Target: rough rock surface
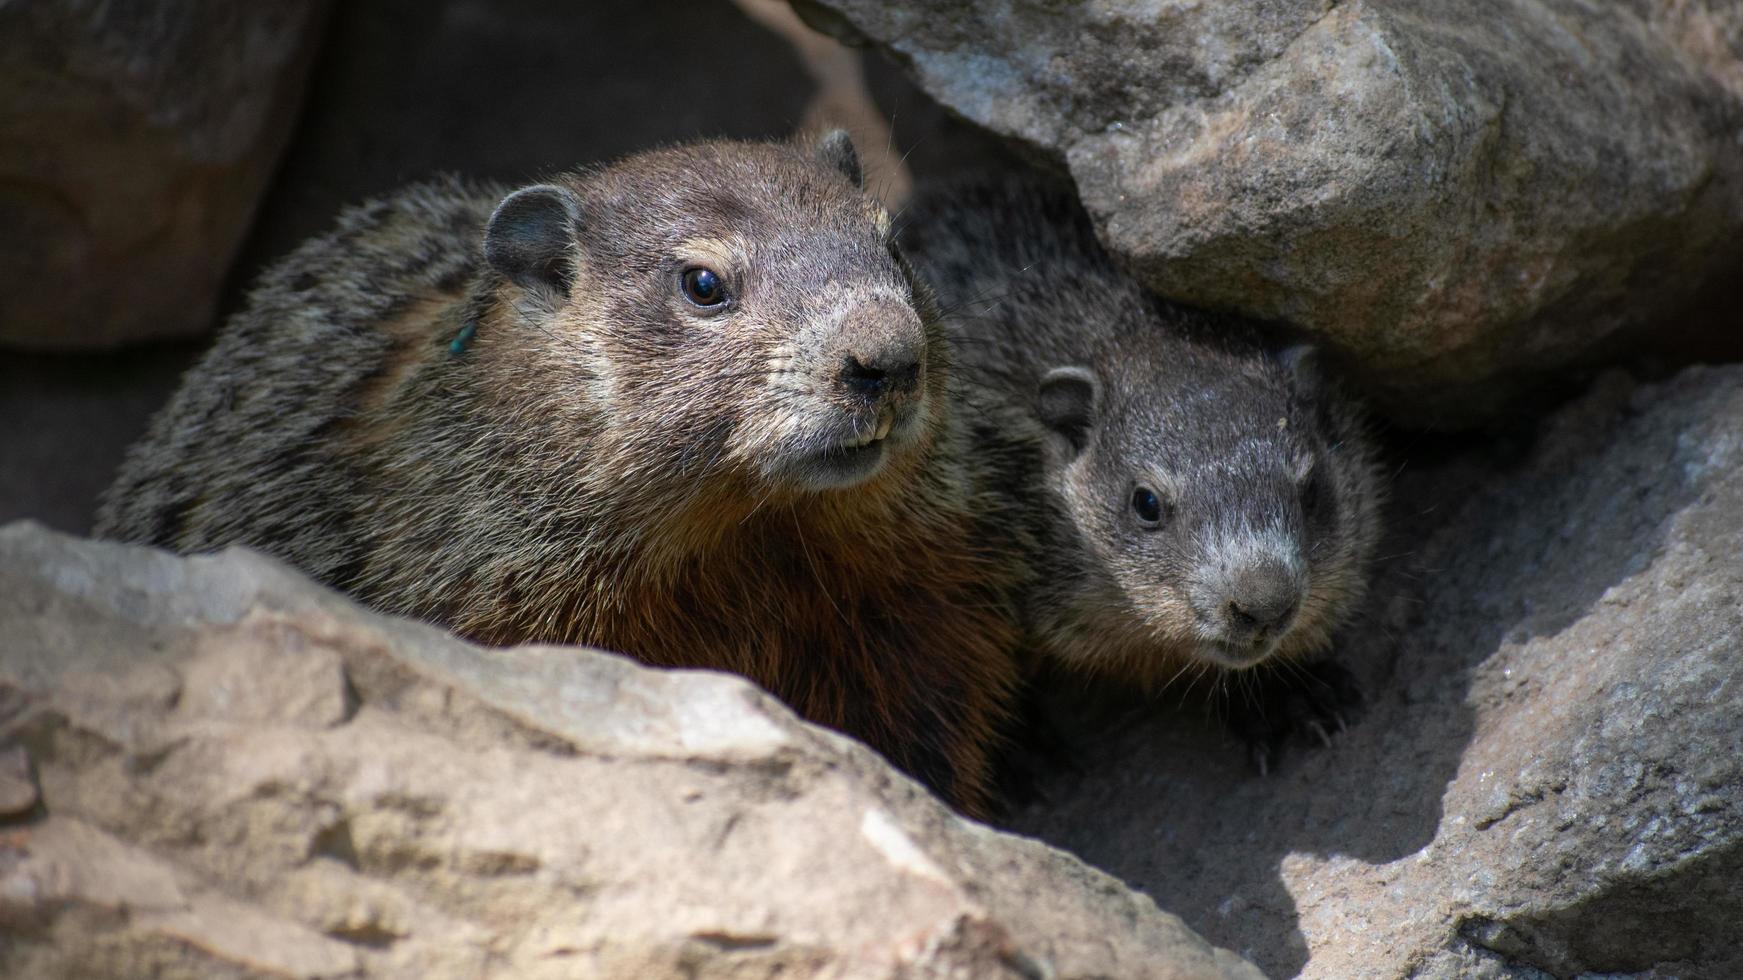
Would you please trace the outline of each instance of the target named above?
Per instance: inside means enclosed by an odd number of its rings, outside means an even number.
[[[1069,167],[1106,240],[1153,288],[1174,299],[1293,322],[1349,357],[1394,415],[1451,426],[1491,412],[1540,372],[1623,345],[1635,328],[1677,312],[1699,286],[1743,268],[1743,6],[1728,0],[1503,0],[1240,0],[1222,3],[1022,0],[794,0],[812,22],[840,34],[879,41],[906,63],[923,88],[960,113]]]
[[[1086,773],[1056,776],[1045,788],[1055,805],[1023,814],[1017,827],[1069,849],[1147,892],[1212,941],[1242,953],[1271,975],[1331,978],[1533,978],[1591,975],[1719,980],[1743,971],[1743,612],[1743,367],[1692,368],[1659,385],[1638,386],[1615,374],[1541,425],[1519,462],[1503,463],[1488,439],[1475,453],[1404,475],[1393,511],[1399,557],[1382,579],[1375,612],[1340,653],[1367,681],[1367,714],[1329,747],[1289,752],[1281,771],[1260,779],[1201,716],[1180,713],[1120,729],[1079,728]]]
[[[483,651],[416,623],[374,616],[261,557],[239,551],[193,559],[64,537],[27,523],[0,530],[0,975],[26,977],[765,977],[1258,978],[1253,967],[1204,943],[1150,901],[1062,852],[958,818],[861,746],[806,724],[743,680],[723,674],[651,671],[610,655],[560,647]]]
[[[209,329],[219,293],[294,120],[324,14],[326,0],[237,5],[216,0],[170,4],[113,4],[79,0],[0,4],[0,228],[0,343],[43,349],[96,349],[130,341],[193,335]]]

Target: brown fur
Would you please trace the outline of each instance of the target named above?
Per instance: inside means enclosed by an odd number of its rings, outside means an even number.
[[[578,230],[560,265],[570,284],[565,295],[492,267],[479,246],[500,191],[447,183],[417,187],[342,215],[337,231],[308,243],[270,272],[126,462],[100,513],[99,533],[193,552],[236,542],[277,554],[382,609],[435,621],[482,643],[577,642],[623,651],[655,665],[728,669],[753,678],[808,718],[857,736],[973,813],[988,804],[990,759],[1012,686],[1017,594],[1027,571],[1013,556],[1005,474],[975,464],[966,419],[997,435],[996,407],[972,405],[955,382],[933,302],[886,239],[887,216],[842,174],[828,146],[815,155],[788,145],[705,143],[648,153],[551,183],[580,203]],[[917,389],[888,395],[871,410],[830,385],[842,352],[910,336],[921,350]],[[893,417],[879,470],[847,486],[818,485],[809,456]],[[677,270],[703,261],[741,289],[728,315],[706,315],[676,296]],[[448,345],[468,323],[477,334],[461,354]]]

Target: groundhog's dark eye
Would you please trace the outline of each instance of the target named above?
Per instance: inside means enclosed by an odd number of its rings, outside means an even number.
[[[706,308],[718,307],[726,302],[727,294],[724,284],[720,276],[710,269],[699,267],[693,267],[684,271],[681,277],[681,288],[686,298],[695,305]]]
[[[1164,504],[1160,497],[1150,488],[1140,486],[1134,489],[1131,499],[1131,506],[1140,523],[1149,528],[1159,527],[1164,519]]]

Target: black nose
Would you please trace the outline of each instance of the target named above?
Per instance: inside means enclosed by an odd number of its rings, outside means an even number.
[[[1282,627],[1295,614],[1300,598],[1300,585],[1289,569],[1279,562],[1264,562],[1241,570],[1231,580],[1224,609],[1228,624],[1233,631],[1245,634]]]
[[[919,361],[916,351],[908,349],[890,349],[874,353],[861,352],[848,354],[844,357],[838,380],[844,390],[869,401],[876,401],[889,396],[910,394],[918,387]]]

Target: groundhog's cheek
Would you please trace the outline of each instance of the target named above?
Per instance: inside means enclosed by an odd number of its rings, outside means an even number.
[[[757,462],[782,453],[783,447],[800,439],[804,414],[791,404],[791,397],[759,393],[749,393],[738,396],[734,404],[723,407],[718,416],[725,426],[724,444],[731,456],[739,460]]]
[[[1167,570],[1137,553],[1127,551],[1122,562],[1118,564],[1115,576],[1134,617],[1159,639],[1192,632],[1191,625],[1196,619],[1190,598],[1182,583],[1171,579]]]

